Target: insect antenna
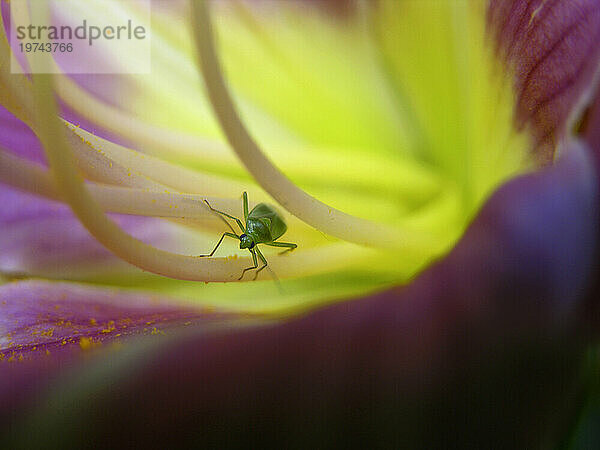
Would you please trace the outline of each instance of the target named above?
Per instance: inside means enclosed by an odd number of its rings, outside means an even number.
[[[234,234],[239,237],[238,235],[232,226],[222,215],[212,208],[212,207],[206,199],[204,199],[204,201],[208,207],[218,218],[224,222],[233,233]]]

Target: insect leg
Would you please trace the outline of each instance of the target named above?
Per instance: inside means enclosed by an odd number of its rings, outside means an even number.
[[[212,257],[222,242],[225,236],[233,237],[234,238],[239,239],[239,236],[236,235],[232,233],[226,232],[221,236],[221,238],[220,239],[210,254],[198,255],[198,257]]]
[[[257,247],[256,250],[258,254],[258,255],[263,263],[263,266],[260,267],[255,274],[255,276],[254,281],[257,277],[259,272],[265,268],[267,268],[271,274],[276,285],[281,294],[285,293],[284,292],[281,286],[281,284],[277,276],[273,270],[269,267],[267,261],[262,253]]]
[[[233,216],[213,208],[205,198],[204,202],[206,203],[210,210],[223,216],[225,216],[236,221],[238,225],[242,231],[242,233],[245,233],[245,229],[241,221],[237,218]],[[225,221],[232,230],[233,231],[234,231],[231,227],[228,222]]]
[[[248,217],[248,197],[246,192],[244,190],[243,195],[243,204],[244,220],[247,221]]]
[[[246,268],[243,270],[241,275],[238,279],[238,281],[242,280],[243,277],[246,271],[250,270],[255,269],[258,267],[257,258],[256,254],[254,250],[250,250],[251,254],[252,254],[254,266]]]
[[[293,243],[280,242],[274,241],[275,242],[265,243],[263,244],[266,245],[274,247],[283,247],[288,248],[280,253],[280,255],[288,252],[292,251],[297,248],[297,244]]]
[[[257,247],[256,250],[256,251],[260,259],[263,264],[255,273],[254,280],[256,280],[260,271],[267,267],[268,264],[266,259],[262,253]]]

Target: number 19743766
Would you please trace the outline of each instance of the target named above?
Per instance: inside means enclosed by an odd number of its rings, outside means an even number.
[[[67,52],[69,53],[73,51],[73,43],[46,43],[30,42],[28,43],[19,43],[20,51],[29,53],[34,52],[49,52],[54,53],[58,52],[63,53]]]

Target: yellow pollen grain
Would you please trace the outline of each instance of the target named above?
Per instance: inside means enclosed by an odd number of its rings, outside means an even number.
[[[92,339],[90,338],[85,337],[81,337],[79,341],[79,345],[82,350],[88,350],[92,347],[93,343]]]
[[[113,320],[109,321],[106,328],[101,331],[103,333],[108,333],[112,332],[116,330],[115,323]]]
[[[97,325],[97,322],[95,318],[90,318],[89,323],[91,323],[89,324],[93,326]]]

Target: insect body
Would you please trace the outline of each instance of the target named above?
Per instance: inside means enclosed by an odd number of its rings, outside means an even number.
[[[268,246],[286,248],[283,253],[294,250],[298,245],[294,243],[280,242],[276,240],[285,234],[287,227],[283,219],[273,207],[265,203],[261,203],[257,205],[248,213],[248,202],[247,193],[243,192],[243,208],[245,224],[239,219],[231,215],[215,209],[205,200],[205,202],[212,211],[219,215],[226,224],[231,229],[232,233],[226,232],[223,234],[213,250],[210,254],[202,255],[198,255],[201,257],[212,257],[226,236],[238,239],[240,242],[240,249],[248,249],[252,256],[254,265],[243,270],[241,275],[238,280],[242,279],[246,271],[256,269],[254,279],[255,281],[258,275],[268,264],[266,259],[257,246],[259,244],[263,244]],[[241,230],[241,234],[237,234],[229,222],[222,217],[226,217],[235,221]],[[258,269],[258,259],[261,260],[262,266]]]

